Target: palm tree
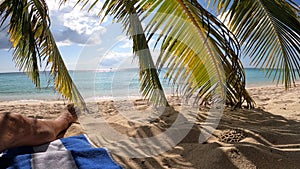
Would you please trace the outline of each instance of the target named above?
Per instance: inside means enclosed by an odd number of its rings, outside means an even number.
[[[127,35],[128,34],[132,38],[133,42],[133,52],[138,55],[140,75],[141,87],[141,91],[142,95],[149,98],[151,103],[157,106],[165,106],[169,107],[169,105],[162,86],[159,77],[157,70],[154,64],[144,31],[142,27],[142,24],[138,16],[135,8],[132,4],[124,3],[124,11],[127,15],[129,17],[125,19],[129,20]]]
[[[196,0],[114,0],[106,0],[101,11],[106,15],[111,15],[118,21],[123,23],[128,32],[131,27],[125,26],[132,24],[129,18],[136,13],[135,22],[144,21],[147,26],[141,33],[149,41],[155,33],[159,35],[156,40],[161,52],[156,65],[158,69],[167,66],[168,70],[166,76],[171,82],[181,84],[180,89],[185,95],[189,96],[196,93],[202,103],[207,102],[216,90],[220,90],[222,98],[226,96],[226,103],[239,108],[245,101],[248,107],[254,107],[254,102],[245,88],[245,75],[243,66],[240,60],[240,45],[246,57],[250,57],[254,65],[258,67],[266,68],[269,76],[275,71],[275,78],[284,82],[286,88],[290,88],[300,74],[300,46],[300,35],[299,6],[292,0],[209,0],[210,7],[218,10],[229,21],[228,28],[215,16],[209,12]],[[50,21],[46,3],[42,0],[3,0],[0,5],[1,27],[6,19],[10,19],[9,30],[11,40],[15,49],[14,58],[18,67],[22,70],[29,72],[29,76],[39,87],[39,73],[38,64],[44,60],[51,65],[51,73],[55,78],[56,89],[67,98],[74,101],[83,103],[83,100],[67,71],[49,28]],[[140,76],[142,80],[141,90],[148,91],[144,95],[150,98],[156,96],[146,94],[158,88],[153,87],[156,83],[150,83],[156,73],[149,74],[145,73]],[[143,59],[149,59],[138,54],[137,50],[143,49],[135,46],[134,51],[139,55],[139,62],[143,63]],[[143,38],[136,39],[132,36],[135,45]],[[94,0],[90,8],[94,8],[98,0]],[[84,0],[83,6],[87,5],[88,0]],[[134,9],[133,12],[127,9]]]
[[[50,73],[54,80],[56,90],[63,94],[66,98],[75,102],[79,105],[85,108],[85,104],[83,98],[79,92],[71,78],[60,53],[49,27],[50,25],[50,19],[48,13],[48,8],[44,0],[3,0],[0,4],[0,27],[6,26],[10,35],[10,39],[12,43],[12,47],[14,48],[13,59],[17,67],[21,70],[25,71],[29,77],[38,88],[40,88],[39,65],[44,61],[46,65],[51,67]],[[5,20],[9,20],[9,24],[4,26]]]
[[[161,53],[157,63],[158,70],[166,65],[168,66],[167,78],[175,83],[182,83],[181,89],[187,96],[197,92],[200,99],[202,97],[202,102],[207,101],[218,85],[221,90],[226,88],[226,102],[232,106],[241,107],[242,103],[246,102],[248,107],[254,107],[254,102],[245,89],[245,75],[244,70],[239,58],[240,46],[241,46],[246,57],[251,57],[254,65],[258,67],[266,68],[269,76],[275,71],[274,79],[282,80],[288,89],[300,74],[299,64],[300,62],[299,52],[300,40],[300,24],[298,15],[299,11],[298,5],[292,0],[288,1],[280,0],[276,1],[264,0],[224,0],[220,1],[216,0],[210,0],[208,4],[213,3],[212,8],[216,8],[225,15],[225,19],[229,20],[229,29],[218,19],[201,6],[199,2],[195,0],[166,0],[162,1],[148,0],[131,1],[125,0],[105,0],[102,11],[107,15],[111,15],[120,22],[127,26],[128,22],[127,16],[131,14],[125,11],[126,6],[130,5],[135,7],[143,21],[145,21],[147,26],[145,31],[148,35],[148,41],[152,38],[153,34],[160,34],[157,43],[161,42]],[[283,14],[277,12],[284,9]]]

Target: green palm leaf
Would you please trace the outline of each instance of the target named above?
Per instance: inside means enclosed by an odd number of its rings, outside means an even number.
[[[299,7],[293,0],[286,1],[282,0],[236,0],[234,1],[225,0],[221,1],[215,1],[219,8],[224,14],[228,9],[227,19],[229,19],[229,24],[230,28],[237,36],[244,48],[245,57],[250,57],[254,66],[262,68],[267,68],[266,72],[268,77],[273,76],[275,81],[277,78],[277,84],[281,81],[284,83],[286,88],[290,87],[300,75],[300,34]]]
[[[164,105],[169,106],[168,102],[165,95],[163,88],[160,82],[159,76],[155,65],[153,61],[145,35],[140,21],[135,11],[130,16],[130,24],[132,29],[130,29],[132,38],[134,43],[133,49],[136,54],[139,58],[140,77],[141,85],[141,91],[144,96],[148,98],[156,105]],[[138,33],[141,32],[143,33]]]
[[[123,23],[126,30],[130,30],[130,13],[128,7],[135,6],[138,15],[143,17],[148,26],[146,31],[149,35],[148,40],[156,33],[161,31],[159,38],[157,40],[157,44],[161,43],[161,54],[157,63],[158,69],[167,65],[168,69],[166,77],[175,84],[180,84],[181,90],[187,96],[197,92],[202,103],[207,102],[217,87],[221,92],[223,97],[227,97],[227,103],[234,106],[240,106],[246,100],[248,106],[253,108],[253,101],[245,89],[245,81],[243,69],[238,57],[239,47],[234,37],[219,20],[208,12],[200,5],[195,1],[179,0],[175,1],[169,0],[162,1],[146,0],[135,1],[119,0],[108,0],[104,3],[102,11],[106,17],[109,14],[113,15],[116,20]],[[135,44],[139,44],[143,43],[142,39],[137,39]],[[153,75],[140,79],[149,81]],[[147,87],[147,91],[154,90]],[[98,1],[94,1],[92,7]],[[151,14],[154,10],[156,14]],[[149,23],[145,20],[151,20]],[[227,89],[227,95],[224,90]]]
[[[245,100],[249,107],[253,107],[253,101],[245,89],[245,80],[243,68],[238,58],[239,46],[234,37],[219,20],[207,11],[196,1],[180,0],[174,1],[170,0],[160,1],[145,1],[140,2],[141,11],[148,6],[147,12],[156,11],[153,17],[149,14],[144,15],[146,19],[152,18],[148,25],[147,30],[149,34],[149,38],[157,32],[160,32],[160,36],[157,40],[161,42],[161,53],[157,65],[161,68],[166,65],[168,66],[167,78],[172,79],[173,83],[177,83],[181,84],[181,90],[187,95],[192,95],[192,93],[197,92],[201,102],[204,103],[209,99],[218,85],[222,89],[226,89],[227,92],[221,95],[226,96],[226,102],[231,105],[240,107]]]
[[[0,16],[1,22],[0,27],[4,25],[5,20],[9,20],[8,31],[10,35],[10,39],[13,45],[14,50],[13,57],[17,67],[21,70],[26,72],[30,78],[38,88],[40,88],[39,67],[39,63],[41,66],[43,61],[46,61],[48,67],[51,63],[51,75],[53,76],[55,84],[55,89],[59,91],[63,96],[72,101],[85,108],[85,104],[83,99],[71,78],[58,49],[49,27],[50,21],[48,14],[48,8],[44,0],[3,0],[0,4]]]

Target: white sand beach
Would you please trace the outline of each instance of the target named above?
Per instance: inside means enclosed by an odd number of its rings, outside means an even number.
[[[110,138],[102,138],[111,135],[111,128],[124,136],[131,138],[154,138],[167,130],[180,115],[171,113],[161,116],[162,119],[156,118],[147,102],[143,100],[121,100],[117,101],[109,100],[89,103],[90,109],[90,113],[82,113],[79,117],[80,124],[72,124],[65,134],[65,137],[85,133],[89,136],[92,141],[99,146],[105,146],[111,151],[113,158],[125,168],[149,168],[162,169],[172,168],[219,169],[231,168],[250,169],[255,168],[266,169],[299,168],[300,163],[300,84],[286,91],[281,87],[269,86],[248,88],[256,103],[256,108],[252,110],[243,109],[233,110],[226,108],[224,112],[217,128],[207,141],[199,143],[199,138],[204,122],[207,117],[207,112],[203,111],[199,111],[195,113],[197,120],[184,138],[177,144],[169,150],[158,155],[140,158],[136,157],[125,157],[115,152],[119,149],[125,151],[136,151],[142,153],[149,150],[150,145],[142,145],[138,146],[129,142],[121,142],[115,141],[110,143]],[[61,101],[36,101],[28,102],[10,101],[0,102],[0,113],[5,112],[9,112],[20,113],[29,117],[41,119],[52,119],[58,116],[60,112],[67,104]],[[174,96],[170,102],[176,110],[180,109],[181,104]],[[169,145],[159,145],[163,148]],[[142,113],[146,118],[141,118]],[[118,140],[112,136],[112,140]]]

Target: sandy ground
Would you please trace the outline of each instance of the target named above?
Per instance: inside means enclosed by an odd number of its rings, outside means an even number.
[[[215,169],[238,168],[242,169],[259,168],[271,169],[300,168],[300,86],[298,85],[286,92],[283,87],[258,87],[248,88],[256,103],[256,108],[252,110],[241,109],[237,110],[226,109],[223,113],[217,112],[221,119],[211,115],[215,112],[205,109],[200,110],[184,107],[177,97],[170,97],[170,103],[175,108],[161,109],[151,107],[146,100],[120,100],[116,101],[108,100],[88,103],[89,112],[81,112],[79,120],[81,125],[75,123],[66,131],[65,137],[85,133],[100,147],[107,147],[116,161],[126,168],[178,168]],[[38,102],[0,102],[0,112],[11,112],[20,113],[32,118],[47,119],[52,119],[58,116],[61,110],[67,105],[63,102]],[[216,126],[218,128],[210,135],[206,135]],[[206,139],[202,136],[210,136]]]

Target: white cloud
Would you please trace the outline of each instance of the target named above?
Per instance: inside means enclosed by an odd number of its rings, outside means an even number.
[[[59,46],[68,46],[72,45],[72,42],[69,40],[62,40],[64,41],[59,41],[55,43]]]
[[[124,49],[128,49],[128,48],[132,49],[133,43],[132,45],[132,40],[131,39],[122,40],[125,42],[121,45],[120,44],[120,48]]]
[[[127,39],[127,36],[123,34],[118,36],[114,39],[117,41],[124,41],[122,40]]]
[[[133,67],[137,66],[133,63],[134,54],[133,56],[132,52],[121,52],[111,51],[107,53],[102,57],[102,58],[99,64],[100,67],[103,68],[111,67],[118,68],[126,68]]]
[[[101,43],[101,35],[106,32],[106,28],[100,25],[100,17],[98,17],[98,13],[100,10],[102,4],[100,0],[95,7],[89,12],[85,9],[81,9],[81,4],[75,7],[74,6],[78,0],[72,0],[59,7],[59,1],[47,1],[51,20],[51,29],[59,45],[69,45],[73,44],[88,45],[96,45]]]
[[[77,0],[70,0],[65,4],[60,6],[59,0],[49,0],[46,2],[48,6],[51,22],[51,29],[57,42],[58,46],[69,46],[73,44],[82,45],[96,45],[102,43],[101,36],[106,32],[106,28],[100,24],[100,19],[102,18],[98,16],[101,9],[104,0],[99,0],[97,4],[88,13],[88,7],[92,4],[88,4],[86,8],[82,9],[81,10],[82,4],[80,4],[75,7]],[[4,31],[0,31],[0,49],[6,49],[11,47],[7,34],[7,30],[2,30]],[[107,22],[108,19],[106,18],[103,23]],[[7,25],[5,22],[3,26]]]
[[[80,57],[79,60],[78,59],[76,63],[67,62],[69,67],[72,69],[81,70],[89,70],[108,69],[112,68],[116,69],[123,68],[128,68],[137,67],[137,65],[133,58],[134,58],[133,54],[130,52],[121,52],[111,51],[101,56],[92,56]]]

